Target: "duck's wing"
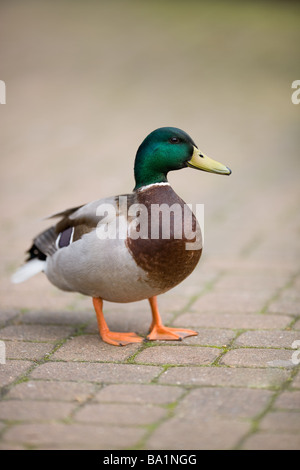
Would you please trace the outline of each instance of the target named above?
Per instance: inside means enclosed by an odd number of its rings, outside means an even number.
[[[95,230],[101,220],[105,215],[105,211],[108,207],[112,209],[110,213],[112,218],[120,216],[120,208],[118,202],[118,197],[111,197],[94,201],[87,204],[70,209],[51,215],[49,219],[57,218],[61,219],[57,223],[41,233],[34,238],[32,247],[28,250],[29,258],[36,257],[43,259],[54,254],[59,249],[68,246],[69,244],[78,240],[85,234]],[[110,221],[106,216],[106,222]],[[34,251],[37,247],[38,252]]]
[[[58,250],[65,247],[78,240],[85,234],[97,229],[99,223],[103,218],[107,209],[111,208],[110,216],[112,221],[123,213],[123,209],[119,203],[119,196],[98,200],[51,215],[48,219],[59,218],[58,222],[42,232],[35,237],[31,246],[27,253],[26,263],[13,275],[12,280],[14,283],[21,282],[39,272],[44,270],[47,257],[53,255]],[[106,216],[106,223],[110,222],[110,218]],[[132,199],[130,195],[125,195],[127,198]]]
[[[54,218],[59,218],[57,217],[63,218],[68,216],[75,212],[82,207],[86,206],[84,204],[73,208],[67,209],[63,211],[56,213],[53,214],[44,218],[44,220],[46,220]]]
[[[84,206],[78,206],[64,211],[53,214],[45,219],[60,218],[60,221],[54,225],[40,233],[34,238],[33,243],[29,250],[27,251],[28,257],[26,261],[29,261],[35,258],[42,260],[46,260],[47,256],[53,255],[58,248],[57,239],[61,231],[65,231],[63,227],[69,228],[73,227],[69,220],[70,215],[75,213]],[[60,225],[62,226],[62,230],[59,229]]]

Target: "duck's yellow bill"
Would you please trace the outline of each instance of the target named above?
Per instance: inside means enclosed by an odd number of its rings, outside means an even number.
[[[227,175],[231,175],[231,170],[224,165],[208,157],[200,152],[198,148],[194,147],[194,151],[191,159],[187,163],[189,167],[209,172],[219,174]]]

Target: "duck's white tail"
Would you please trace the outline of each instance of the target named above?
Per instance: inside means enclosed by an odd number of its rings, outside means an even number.
[[[44,270],[46,265],[46,261],[38,259],[39,258],[36,258],[32,259],[22,266],[15,272],[11,278],[12,283],[20,283],[26,280]]]

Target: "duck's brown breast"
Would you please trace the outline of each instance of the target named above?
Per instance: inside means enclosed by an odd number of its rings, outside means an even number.
[[[146,211],[140,219],[141,224],[146,221],[146,227],[138,227],[143,238],[137,237],[133,238],[129,235],[126,242],[128,248],[137,265],[147,273],[149,284],[162,291],[166,291],[183,281],[195,268],[201,256],[202,251],[201,234],[200,228],[195,216],[184,202],[169,185],[151,185],[150,187],[136,192],[135,204],[140,205],[142,211]]]

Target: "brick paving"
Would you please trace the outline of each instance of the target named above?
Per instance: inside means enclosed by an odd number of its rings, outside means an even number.
[[[0,364],[0,449],[300,449],[300,374],[294,342],[300,340],[299,154],[300,107],[290,101],[290,81],[298,78],[292,54],[298,24],[293,23],[292,12],[282,14],[280,5],[272,6],[274,17],[268,25],[270,43],[258,27],[255,40],[244,27],[242,44],[245,70],[239,79],[249,85],[242,92],[237,85],[234,71],[240,74],[240,63],[231,63],[232,81],[224,71],[230,69],[214,45],[209,46],[221,69],[209,71],[200,91],[201,63],[195,64],[195,55],[187,51],[202,47],[198,40],[201,28],[191,29],[182,59],[187,71],[193,63],[195,77],[190,77],[182,70],[174,74],[174,52],[169,53],[161,84],[148,78],[149,66],[145,61],[145,81],[142,85],[132,72],[146,56],[161,58],[161,43],[167,40],[155,25],[158,19],[149,12],[149,32],[135,23],[135,30],[124,37],[123,61],[109,61],[101,38],[105,37],[115,54],[120,45],[107,26],[114,16],[109,6],[102,7],[105,21],[99,31],[89,8],[82,16],[89,24],[89,40],[81,45],[87,63],[99,53],[108,66],[99,79],[99,69],[81,74],[72,40],[62,52],[60,45],[63,36],[85,38],[86,31],[78,11],[73,11],[70,22],[65,11],[53,10],[46,23],[37,21],[37,32],[23,26],[47,14],[48,5],[41,7],[4,6],[4,34],[9,41],[21,28],[24,45],[30,52],[31,62],[20,56],[21,41],[17,40],[4,55],[5,78],[10,95],[3,107],[1,185],[5,197],[0,204],[4,218],[1,228],[1,293],[0,338],[6,345],[6,364]],[[158,299],[165,324],[196,329],[200,334],[180,342],[148,342],[118,348],[102,343],[90,299],[56,290],[41,275],[19,286],[10,285],[9,277],[20,262],[31,238],[46,226],[39,218],[61,209],[103,196],[125,192],[132,187],[132,160],[137,144],[149,130],[175,122],[201,144],[201,135],[208,153],[232,167],[233,173],[227,178],[186,170],[170,177],[173,186],[187,202],[205,202],[205,248],[202,260],[193,274],[179,286]],[[133,331],[146,336],[151,321],[147,301],[127,305],[105,304],[105,314],[110,327],[119,331]],[[256,70],[251,60],[261,51],[272,58],[279,54],[285,65],[275,61],[272,69]],[[166,88],[174,97],[184,81],[190,85],[185,104],[165,98]],[[216,102],[208,99],[220,84],[214,74],[222,70],[225,74],[226,86]],[[282,29],[282,22],[289,27],[290,36],[281,37],[281,49],[273,50],[272,41]],[[48,52],[46,63],[36,43],[36,34],[42,35],[41,23]],[[138,12],[129,2],[129,11],[117,16],[129,24]],[[63,81],[55,74],[57,59],[62,63]],[[203,30],[210,31],[212,18],[208,15]],[[114,82],[120,72],[122,76],[122,90]],[[150,30],[155,27],[158,34],[148,42]],[[75,94],[81,115],[74,113]],[[148,115],[142,120],[143,106],[148,106]],[[171,37],[176,44],[177,36],[169,25]],[[32,167],[39,176],[30,181]],[[136,43],[134,34],[141,34],[141,44]],[[110,166],[110,159],[117,155],[119,160]],[[10,59],[18,53],[18,66]],[[253,74],[250,87],[247,72]],[[207,64],[209,59],[204,53],[202,60]],[[231,47],[239,47],[235,39]]]

